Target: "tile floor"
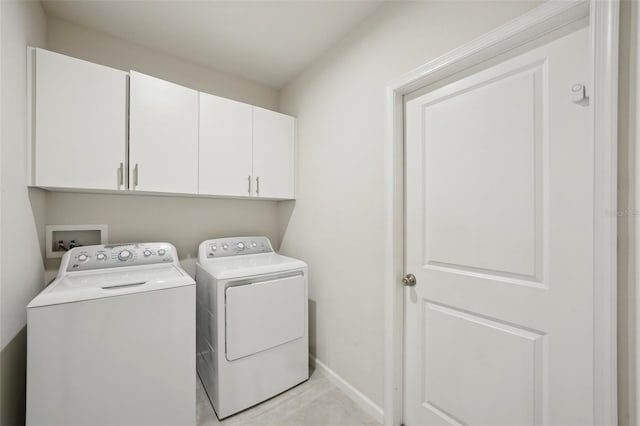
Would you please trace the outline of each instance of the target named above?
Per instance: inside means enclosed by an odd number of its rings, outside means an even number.
[[[249,409],[227,418],[222,421],[218,420],[211,406],[201,382],[197,379],[197,426],[204,426],[222,425],[227,426],[380,426],[378,422],[353,403],[351,399],[329,381],[323,373],[311,370],[311,376],[309,380],[275,397]]]

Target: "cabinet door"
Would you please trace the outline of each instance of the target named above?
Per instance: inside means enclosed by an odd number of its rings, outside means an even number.
[[[199,154],[199,194],[237,196],[251,196],[252,152],[252,106],[238,102],[203,93],[200,93]]]
[[[114,69],[40,49],[35,49],[35,117],[33,155],[33,185],[49,187],[95,189],[125,189],[124,182],[127,128],[127,72]]]
[[[130,189],[172,193],[197,193],[198,175],[198,92],[172,83],[132,71],[130,81],[130,158]]]
[[[294,147],[295,119],[290,116],[253,106],[253,158],[254,194],[260,197],[294,199]]]

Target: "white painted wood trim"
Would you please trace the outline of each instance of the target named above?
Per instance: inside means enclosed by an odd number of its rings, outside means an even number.
[[[617,194],[618,78],[619,0],[592,0],[590,9],[592,44],[594,136],[595,156],[594,239],[595,248],[594,259],[594,309],[595,315],[594,328],[595,400],[599,402],[594,407],[594,417],[596,425],[616,425],[618,412],[617,395]]]
[[[4,139],[2,138],[3,132],[3,126],[6,125],[2,123],[2,116],[3,118],[2,109],[2,103],[1,101],[3,93],[2,92],[2,68],[0,65],[0,144],[4,143]],[[1,145],[0,146],[0,188],[4,188],[2,177],[2,162],[3,158],[1,152]],[[1,318],[3,317],[2,313],[2,309],[0,306],[0,330],[2,330],[2,322]],[[0,367],[0,383],[5,383],[2,379],[2,370]],[[0,5],[0,24],[2,21],[2,8]],[[2,31],[0,31],[0,46],[2,46]],[[2,206],[2,191],[0,191],[0,206]],[[2,262],[0,262],[0,277],[2,277]],[[2,415],[2,409],[0,406],[0,418],[5,418]],[[0,224],[2,217],[2,210],[0,207]],[[0,341],[0,352],[4,349]],[[2,254],[2,250],[0,246],[0,255]],[[2,285],[2,281],[0,278],[0,285]],[[0,233],[0,238],[2,236]],[[1,234],[1,228],[0,231]]]
[[[383,275],[385,284],[384,293],[385,324],[384,329],[384,425],[401,425],[403,417],[404,301],[404,289],[400,283],[404,272],[404,146],[403,103],[402,94],[390,86],[385,93],[385,106],[384,185],[385,222],[384,233],[384,256]]]
[[[543,36],[573,22],[579,21],[589,15],[589,2],[585,0],[571,0],[567,1],[550,1],[480,37],[429,62],[406,74],[388,86],[397,93],[402,95],[428,85],[460,71],[526,44],[535,39]]]
[[[385,204],[384,259],[385,305],[384,424],[388,426],[401,425],[403,417],[403,371],[404,291],[400,283],[404,270],[404,184],[403,95],[523,46],[568,25],[590,17],[592,30],[594,85],[594,111],[603,111],[594,117],[596,154],[595,241],[597,248],[594,261],[595,280],[595,375],[595,418],[598,425],[617,425],[616,314],[616,272],[617,146],[617,56],[619,0],[549,1],[506,24],[410,72],[388,85],[385,90],[384,196]]]
[[[343,378],[325,364],[310,354],[309,359],[310,365],[318,372],[326,376],[328,380],[340,389],[344,393],[359,407],[378,422],[382,423],[384,417],[382,408],[377,405],[354,387]]]
[[[36,48],[27,46],[27,62],[26,66],[27,84],[26,90],[27,108],[26,114],[27,122],[26,137],[27,135],[27,145],[26,149],[27,157],[27,185],[35,185],[34,151],[35,137],[35,92],[36,62]]]
[[[630,119],[634,121],[632,125],[632,133],[635,143],[635,156],[633,160],[635,176],[634,201],[632,213],[635,234],[632,242],[634,255],[630,260],[634,272],[632,286],[635,290],[634,300],[630,305],[635,313],[635,324],[630,326],[635,328],[628,335],[634,334],[634,345],[630,350],[629,356],[635,360],[632,364],[634,377],[632,387],[630,402],[630,424],[638,424],[640,420],[640,371],[638,358],[640,357],[640,277],[638,271],[640,264],[640,175],[639,171],[640,159],[640,81],[640,45],[637,41],[640,36],[640,6],[637,2],[631,5],[634,10],[633,27],[631,34],[632,40],[636,39],[635,50],[635,62],[631,79],[635,79],[633,85],[635,89],[632,105],[633,114]]]

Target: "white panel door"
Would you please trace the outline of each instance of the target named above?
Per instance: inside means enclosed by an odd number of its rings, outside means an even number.
[[[126,189],[124,180],[126,155],[127,117],[127,72],[114,69],[40,49],[35,49],[35,131],[33,159],[34,185],[48,187],[75,188],[112,190]]]
[[[198,193],[198,92],[182,86],[132,71],[130,85],[130,189],[146,191],[177,193]]]
[[[200,92],[199,153],[199,194],[238,196],[251,196],[252,176],[252,106],[242,103]]]
[[[295,119],[290,116],[261,108],[253,106],[253,158],[254,194],[261,197],[294,199],[294,157]]]
[[[588,102],[572,103],[571,86],[589,81],[589,31],[585,28],[524,54],[430,92],[407,102],[406,187],[406,271],[417,276],[417,285],[406,289],[405,425],[412,426],[455,424],[478,425],[590,425],[594,423],[593,256],[594,148],[592,130],[592,110]]]

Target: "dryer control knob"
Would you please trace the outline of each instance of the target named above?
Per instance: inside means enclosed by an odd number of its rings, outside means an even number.
[[[159,249],[158,251],[158,255],[160,256],[164,256],[166,252],[166,250],[164,249]]]
[[[107,259],[107,258],[106,254],[102,253],[98,253],[100,254],[97,254],[96,259],[100,261],[103,261]]]
[[[118,254],[118,259],[124,261],[128,260],[131,256],[132,255],[130,251],[125,249]]]
[[[152,252],[149,250],[145,250],[143,253],[144,256],[147,257],[151,256]]]
[[[244,250],[245,248],[245,244],[243,242],[239,242],[236,244],[236,248],[240,250]]]

